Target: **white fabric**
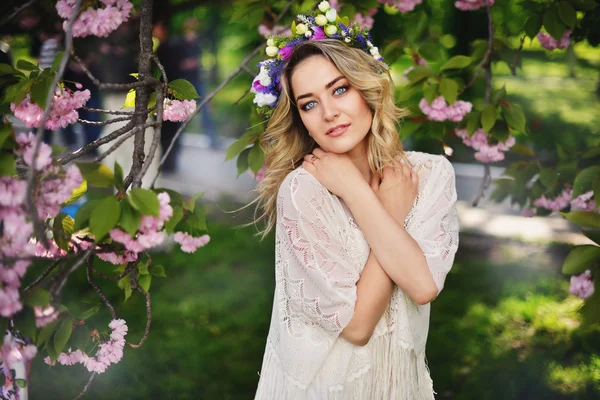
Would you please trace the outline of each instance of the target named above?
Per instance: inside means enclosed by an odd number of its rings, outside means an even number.
[[[390,305],[377,325],[369,343],[363,347],[352,345],[339,335],[352,318],[356,299],[356,284],[369,255],[370,248],[347,207],[340,198],[332,194],[309,173],[301,167],[288,174],[278,192],[276,235],[276,285],[270,329],[255,399],[262,400],[284,399],[345,400],[434,399],[434,392],[425,360],[425,346],[429,325],[430,305],[417,305],[396,286]],[[455,206],[456,198],[454,170],[448,160],[441,156],[415,152],[405,152],[419,177],[419,194],[405,222],[406,229],[422,248],[438,288],[442,289],[446,275],[451,268],[458,245],[458,220]]]

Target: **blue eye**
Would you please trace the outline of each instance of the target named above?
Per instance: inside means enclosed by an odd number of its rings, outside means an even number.
[[[334,92],[334,94],[339,95],[343,94],[348,90],[348,86],[339,86]]]
[[[308,103],[304,104],[301,108],[302,110],[307,111],[313,108],[315,108],[314,107],[316,103],[315,101],[309,101]]]

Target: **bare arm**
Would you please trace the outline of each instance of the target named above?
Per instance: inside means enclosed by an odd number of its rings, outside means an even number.
[[[395,285],[394,283],[382,268],[376,258],[373,252],[371,252],[360,278],[357,283],[357,298],[352,319],[341,333],[341,337],[349,342],[358,346],[363,346],[367,344],[370,339],[377,324],[386,310],[390,302]]]
[[[368,184],[364,181],[359,185],[353,186],[344,199],[382,268],[395,284],[399,287],[418,304],[425,304],[433,300],[438,295],[438,289],[429,268],[425,257],[420,247],[407,231],[388,213]]]

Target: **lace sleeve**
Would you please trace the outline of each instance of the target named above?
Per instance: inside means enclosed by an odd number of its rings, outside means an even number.
[[[443,288],[446,276],[451,269],[458,246],[458,239],[459,227],[456,206],[457,195],[455,185],[455,174],[451,163],[445,158],[441,156],[432,161],[425,186],[417,201],[417,210],[407,224],[407,229],[420,246],[426,258],[429,267],[438,288],[438,295]]]
[[[316,374],[325,361],[339,335],[352,318],[356,299],[356,284],[359,274],[348,259],[346,250],[342,244],[340,226],[340,214],[336,210],[336,198],[325,189],[311,174],[300,168],[292,173],[283,183],[278,194],[276,236],[276,297],[279,305],[277,319],[279,331],[279,354],[284,359],[285,368],[289,374],[298,378],[305,384]]]

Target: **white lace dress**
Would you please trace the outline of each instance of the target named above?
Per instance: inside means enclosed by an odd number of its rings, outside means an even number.
[[[355,346],[339,336],[352,317],[356,300],[356,284],[369,256],[370,248],[346,205],[337,196],[333,195],[309,173],[301,167],[288,174],[280,188],[277,203],[276,247],[276,286],[270,327],[255,400],[350,400],[414,400],[435,398],[432,383],[425,359],[425,347],[429,325],[430,305],[417,305],[397,286],[389,305],[366,346]],[[422,248],[439,290],[443,287],[446,275],[451,268],[458,245],[458,220],[455,206],[456,196],[454,171],[449,161],[441,156],[415,152],[406,152],[420,178],[418,197],[405,222],[406,229]]]

